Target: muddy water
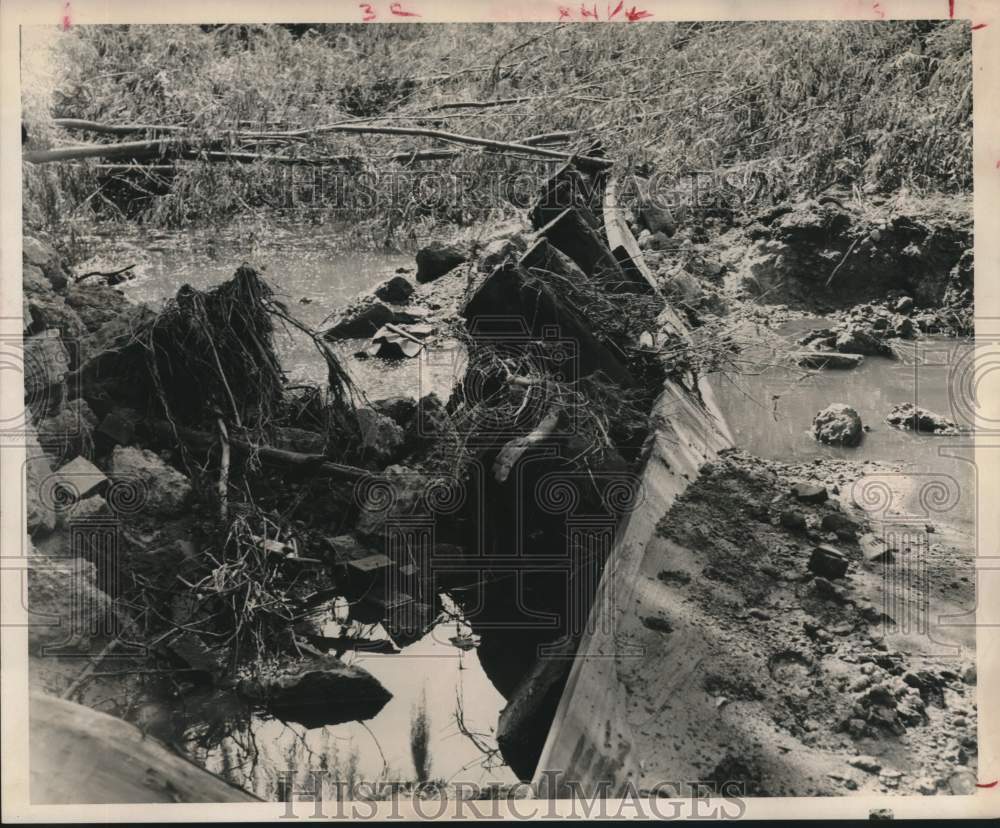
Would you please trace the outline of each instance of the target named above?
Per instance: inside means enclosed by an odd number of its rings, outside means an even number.
[[[418,781],[410,746],[411,718],[424,706],[429,722],[430,779],[480,784],[516,782],[516,777],[497,755],[484,754],[483,748],[495,747],[494,731],[504,700],[483,672],[476,649],[462,650],[449,640],[459,632],[467,636],[472,630],[448,620],[398,654],[345,653],[342,658],[371,672],[394,696],[372,720],[312,728],[275,720],[236,701],[231,695],[189,695],[162,710],[160,716],[171,723],[165,737],[205,767],[260,796],[273,800],[280,772],[326,769],[331,780],[407,782]],[[135,262],[135,278],[120,287],[133,300],[157,305],[173,297],[184,283],[203,290],[228,280],[244,260],[259,269],[294,316],[311,326],[321,328],[326,317],[364,290],[406,267],[413,276],[413,255],[345,251],[336,228],[270,228],[264,243],[248,229],[217,233],[157,233],[150,236],[101,237],[98,256],[79,265],[76,271],[113,270]],[[366,341],[350,341],[333,345],[346,368],[371,400],[399,394],[415,395],[451,389],[464,355],[445,349],[428,348],[418,359],[389,363],[377,359],[357,360],[353,355]],[[294,330],[277,335],[276,346],[291,383],[325,383],[327,367],[310,340]],[[363,631],[367,638],[387,638],[379,627]],[[332,617],[328,636],[343,633]],[[467,731],[477,734],[474,741],[460,730],[458,717]]]
[[[134,279],[119,286],[132,300],[157,305],[173,297],[184,283],[205,290],[228,280],[243,261],[252,265],[262,274],[294,317],[314,328],[322,328],[326,319],[360,292],[404,269],[411,281],[415,271],[413,254],[344,250],[343,231],[335,227],[269,227],[266,234],[249,228],[220,231],[157,232],[150,236],[126,235],[100,238],[96,245],[101,253],[77,266],[77,272],[110,271],[135,263]],[[346,370],[372,400],[403,393],[417,396],[432,391],[447,395],[464,365],[464,354],[452,346],[427,348],[418,358],[390,363],[376,359],[359,360],[353,355],[369,343],[367,339],[332,343]],[[324,383],[327,367],[311,341],[295,329],[280,329],[276,336],[276,348],[292,383]]]
[[[716,374],[710,379],[739,448],[765,458],[798,463],[818,458],[882,461],[902,464],[902,476],[879,475],[896,493],[892,508],[899,514],[912,514],[952,522],[968,531],[974,520],[974,469],[968,437],[933,436],[895,429],[883,421],[892,406],[909,401],[959,422],[962,418],[954,411],[950,390],[956,366],[969,350],[966,341],[931,336],[914,342],[899,342],[900,358],[866,357],[858,369],[810,371],[779,364],[787,351],[801,349],[794,340],[808,329],[830,326],[829,320],[814,318],[787,322],[776,330],[781,337],[772,347],[746,351],[741,356],[747,360],[740,374]],[[816,413],[832,403],[844,403],[856,409],[869,430],[858,448],[825,446],[814,439],[809,429]],[[946,497],[928,511],[928,498]]]

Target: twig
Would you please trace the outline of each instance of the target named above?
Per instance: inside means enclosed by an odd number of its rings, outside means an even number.
[[[825,282],[825,287],[829,287],[833,279],[860,240],[859,236],[852,243],[840,261]]]
[[[230,446],[227,428],[221,416],[217,420],[220,435],[221,451],[220,474],[218,485],[218,492],[220,504],[220,520],[224,525],[228,518],[228,487],[230,463]]]

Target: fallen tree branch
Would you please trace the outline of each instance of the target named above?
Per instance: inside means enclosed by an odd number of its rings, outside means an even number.
[[[581,169],[598,170],[613,166],[610,159],[574,155],[570,153],[538,146],[538,140],[533,144],[500,141],[425,128],[348,124],[333,124],[293,133],[276,134],[268,137],[292,137],[302,134],[316,135],[331,133],[356,134],[374,134],[419,137],[466,145],[483,147],[494,152],[533,155],[566,161],[572,159]],[[46,163],[87,158],[130,158],[138,156],[162,157],[171,149],[198,153],[190,137],[178,138],[165,138],[109,144],[86,145],[24,152],[21,158],[32,163]],[[297,163],[284,156],[274,156],[269,159],[283,163]],[[222,152],[231,161],[235,154]]]
[[[351,482],[355,482],[371,477],[372,473],[365,469],[329,461],[323,454],[306,454],[264,445],[258,446],[230,435],[229,440],[231,453],[241,456],[256,456],[264,465],[299,469],[310,473],[317,477],[331,478]],[[179,426],[175,428],[165,421],[155,420],[147,422],[152,432],[161,438],[170,441],[178,439],[196,448],[211,449],[219,443],[217,437],[209,433]]]
[[[135,268],[136,264],[134,263],[117,270],[108,272],[102,271],[90,271],[74,278],[74,283],[77,284],[88,278],[93,276],[110,277],[118,275]]]

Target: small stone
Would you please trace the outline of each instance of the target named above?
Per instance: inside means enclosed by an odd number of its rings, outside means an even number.
[[[780,513],[779,520],[780,525],[786,528],[799,531],[804,531],[807,527],[806,517],[800,512],[792,510],[785,510]]]
[[[794,497],[802,502],[814,504],[818,504],[824,502],[828,499],[828,494],[826,488],[820,485],[805,483],[797,483],[791,487],[791,492]]]
[[[882,765],[873,757],[869,755],[859,755],[848,760],[849,765],[869,773],[877,773],[882,770]]]

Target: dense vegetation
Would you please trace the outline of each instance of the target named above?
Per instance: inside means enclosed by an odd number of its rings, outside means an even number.
[[[748,196],[763,201],[841,183],[872,191],[958,192],[971,190],[972,96],[970,31],[966,22],[919,21],[824,23],[666,23],[600,26],[531,24],[507,25],[140,26],[78,27],[57,36],[51,84],[26,89],[24,105],[29,149],[124,139],[120,136],[65,133],[51,118],[81,118],[103,123],[184,126],[201,142],[273,158],[243,164],[164,158],[141,174],[96,159],[25,166],[25,218],[34,227],[74,217],[139,220],[151,225],[177,226],[281,208],[351,205],[339,214],[368,229],[377,226],[385,238],[438,221],[464,224],[512,211],[511,192],[531,192],[552,163],[411,137],[326,133],[276,137],[279,133],[338,123],[424,127],[507,141],[559,132],[544,145],[568,151],[591,151],[597,141],[610,158],[667,176],[725,176]],[[303,178],[330,169],[275,163],[274,155],[304,159],[348,156],[325,186],[303,185]],[[409,163],[399,152],[450,149],[446,157]],[[494,101],[486,107],[452,105]]]

